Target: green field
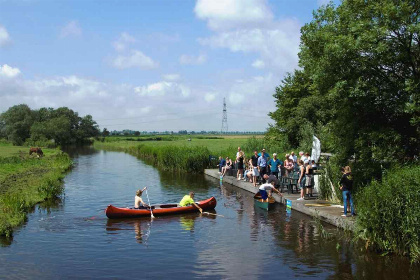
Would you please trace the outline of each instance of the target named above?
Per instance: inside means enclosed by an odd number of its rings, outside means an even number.
[[[62,180],[66,171],[72,164],[69,156],[57,149],[43,149],[44,157],[39,158],[35,155],[29,156],[29,147],[14,146],[2,140],[0,143],[0,235],[10,236],[15,228],[25,221],[27,212],[36,204],[47,199],[55,197],[61,194],[62,190]]]
[[[129,137],[109,137],[105,138],[104,142],[95,141],[94,146],[99,149],[105,149],[124,150],[142,144],[147,146],[160,147],[183,147],[187,148],[206,147],[212,155],[232,156],[232,152],[236,153],[237,147],[242,146],[246,144],[251,135],[225,136],[222,137],[218,136],[172,136],[166,135],[164,136],[157,136],[149,137],[151,136]],[[148,140],[156,137],[161,138],[161,140]],[[262,136],[257,136],[257,138],[262,138]]]

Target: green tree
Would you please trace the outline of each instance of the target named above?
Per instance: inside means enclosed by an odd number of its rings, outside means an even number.
[[[78,127],[78,131],[77,136],[78,134],[77,140],[79,141],[83,141],[83,140],[91,137],[95,137],[99,135],[99,129],[97,124],[93,119],[91,115],[87,115],[80,119],[80,121]]]
[[[0,117],[0,121],[2,125],[3,134],[15,145],[22,145],[26,139],[30,137],[30,128],[34,121],[33,114],[31,110],[28,106],[24,104],[20,104],[9,108],[6,112],[2,113]]]
[[[104,128],[102,132],[102,136],[106,137],[110,135],[110,132],[106,129],[108,128]]]
[[[355,160],[357,169],[364,180],[381,175],[381,167],[388,167],[395,163],[419,154],[420,144],[419,114],[420,110],[419,102],[420,78],[419,19],[420,1],[369,0],[347,0],[337,7],[331,4],[321,8],[314,13],[314,19],[302,28],[301,45],[299,56],[300,70],[288,76],[277,90],[275,96],[278,108],[271,115],[277,124],[272,128],[287,134],[291,146],[301,145],[301,135],[298,130],[306,124],[310,125],[323,143],[327,142],[330,149],[337,154],[340,164],[346,164],[351,157]]]

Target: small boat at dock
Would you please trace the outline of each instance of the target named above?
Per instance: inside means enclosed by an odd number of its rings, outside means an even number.
[[[258,192],[254,197],[254,205],[267,211],[268,211],[274,207],[275,200],[273,197],[269,197],[268,200],[268,202],[263,200],[261,197],[261,194]]]
[[[122,208],[111,205],[108,206],[105,211],[107,217],[111,219],[126,218],[132,218],[139,217],[150,216],[152,211],[154,216],[170,215],[177,214],[192,212],[199,212],[198,208],[193,205],[182,207],[177,204],[163,204],[159,205],[151,205],[151,210],[148,208],[141,209],[129,208]],[[216,207],[217,203],[216,199],[213,197],[202,201],[196,202],[203,210],[212,210]]]

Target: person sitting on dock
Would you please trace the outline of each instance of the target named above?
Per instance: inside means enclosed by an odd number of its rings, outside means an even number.
[[[146,209],[151,207],[145,203],[144,202],[141,197],[142,194],[147,187],[145,187],[141,190],[137,190],[136,192],[134,208],[137,209]]]
[[[198,206],[194,201],[194,196],[195,196],[194,192],[190,192],[189,195],[185,195],[182,199],[179,204],[181,207],[190,206],[188,205],[193,205],[197,208],[199,209],[200,213],[202,213],[203,212],[201,207]]]
[[[224,167],[222,167],[222,173],[221,175],[222,177],[225,176],[226,172],[230,169],[231,169],[233,164],[231,159],[228,158],[230,157],[226,157],[226,163]]]
[[[222,170],[222,169],[226,164],[226,160],[221,156],[219,156],[219,164],[217,165],[219,169],[219,174],[221,174]]]
[[[275,186],[275,182],[274,180],[269,183],[265,183],[260,186],[259,188],[259,192],[263,201],[268,202],[268,197],[271,197],[273,191],[277,192],[281,197],[282,195],[279,190],[278,190],[273,186]]]

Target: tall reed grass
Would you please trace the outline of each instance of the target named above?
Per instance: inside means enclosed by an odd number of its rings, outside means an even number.
[[[196,173],[203,172],[205,168],[209,167],[210,163],[209,157],[210,151],[205,147],[194,147],[172,146],[162,146],[156,147],[148,145],[143,145],[141,144],[136,146],[127,148],[129,153],[150,161],[158,167],[164,170],[182,171]]]
[[[413,262],[420,262],[420,165],[390,170],[383,178],[381,182],[374,181],[366,187],[359,189],[359,193],[356,196],[358,215],[357,223],[358,227],[358,235],[379,250],[386,252],[391,252],[400,254],[409,255]]]

